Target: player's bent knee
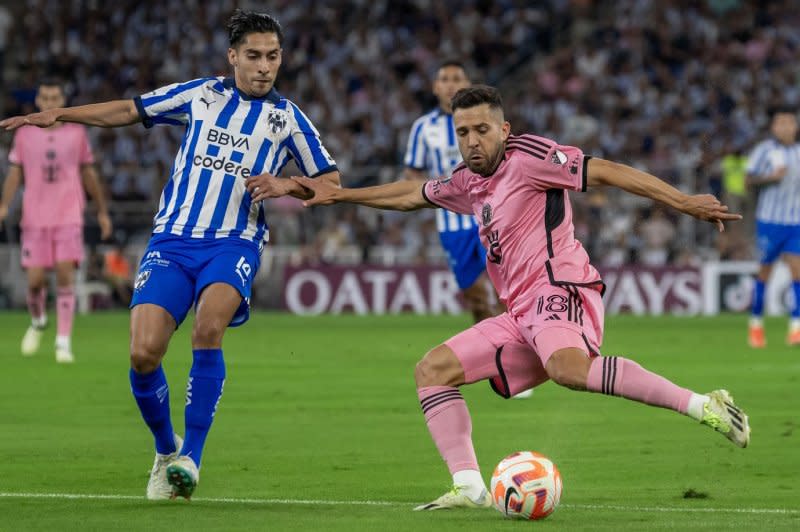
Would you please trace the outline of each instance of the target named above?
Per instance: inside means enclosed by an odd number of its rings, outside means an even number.
[[[464,383],[464,373],[460,363],[455,355],[450,348],[444,345],[440,345],[427,353],[417,364],[414,371],[415,381],[418,388],[433,386],[459,386]]]
[[[214,319],[208,319],[206,320],[197,320],[192,331],[192,346],[197,347],[215,348],[221,346],[222,339],[227,326],[227,324],[223,324],[220,320]]]
[[[130,351],[130,357],[131,367],[138,373],[149,373],[156,370],[160,364],[166,350],[165,346],[162,346],[153,338],[132,339]]]
[[[545,368],[548,375],[552,381],[562,386],[577,390],[585,390],[588,374],[589,367],[591,362],[587,355],[578,349],[572,348],[568,348],[554,352],[548,360]]]

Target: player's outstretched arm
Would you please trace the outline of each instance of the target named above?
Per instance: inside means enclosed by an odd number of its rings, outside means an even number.
[[[303,206],[326,205],[344,202],[358,204],[380,209],[389,210],[409,211],[427,207],[433,208],[437,207],[427,201],[422,194],[423,183],[415,180],[402,180],[378,186],[359,188],[342,188],[315,179],[304,177],[292,177],[293,180],[314,193],[313,197],[304,201]]]
[[[116,127],[128,125],[140,122],[141,118],[136,108],[133,100],[115,100],[107,102],[73,107],[51,109],[47,111],[12,117],[0,121],[0,127],[9,130],[14,130],[24,125],[33,125],[39,127],[49,127],[58,121],[79,123],[92,126],[107,127]]]
[[[728,207],[721,204],[717,198],[710,194],[694,195],[687,195],[658,178],[650,174],[622,164],[597,158],[593,158],[588,161],[586,172],[587,186],[614,186],[631,193],[661,202],[679,211],[705,221],[715,224],[720,231],[724,231],[723,221],[741,220],[742,215],[728,212]]]

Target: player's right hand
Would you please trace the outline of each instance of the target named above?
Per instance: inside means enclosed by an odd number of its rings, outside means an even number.
[[[314,193],[313,197],[303,201],[303,206],[307,207],[315,205],[330,205],[336,203],[336,194],[340,187],[337,187],[323,180],[300,176],[292,176],[291,179]]]
[[[24,125],[32,125],[43,128],[52,126],[57,120],[56,109],[20,116],[16,116],[0,121],[0,128],[4,128],[6,130],[14,130]]]

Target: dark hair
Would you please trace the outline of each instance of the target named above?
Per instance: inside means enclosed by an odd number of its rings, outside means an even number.
[[[464,64],[458,59],[451,58],[443,61],[438,65],[437,71],[447,67],[455,67],[460,68],[467,75],[467,70]]]
[[[227,28],[228,30],[230,47],[234,48],[240,44],[249,33],[275,33],[278,39],[279,44],[283,45],[283,32],[280,24],[275,18],[268,14],[236,9],[228,22]]]
[[[768,115],[771,121],[779,114],[789,114],[797,116],[797,109],[787,104],[777,105],[771,106],[768,110]]]
[[[64,84],[60,79],[53,77],[45,77],[40,80],[38,86],[37,91],[42,87],[56,87],[60,89],[62,95],[66,96],[66,90]]]
[[[453,113],[458,108],[467,109],[483,104],[488,104],[490,108],[503,110],[502,97],[497,89],[493,87],[485,85],[476,85],[471,87],[462,89],[457,92],[452,99],[451,105]]]

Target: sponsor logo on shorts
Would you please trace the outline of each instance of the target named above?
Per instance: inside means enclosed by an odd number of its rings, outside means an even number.
[[[251,266],[247,263],[245,257],[241,256],[236,266],[235,271],[240,278],[243,286],[246,286],[247,281],[250,277],[252,270]]]

